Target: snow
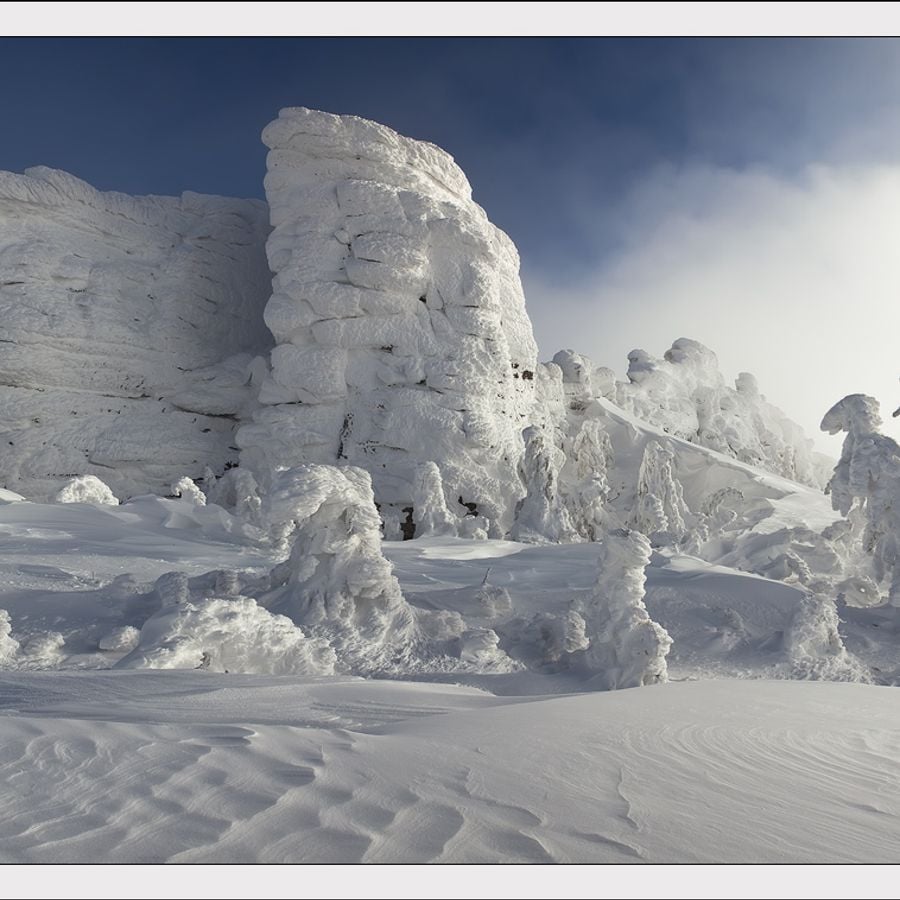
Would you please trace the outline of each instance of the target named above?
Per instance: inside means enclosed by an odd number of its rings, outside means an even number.
[[[70,174],[39,166],[20,174],[0,172],[0,315],[4,331],[0,349],[0,440],[5,451],[0,459],[0,484],[34,499],[47,499],[72,476],[92,474],[103,478],[120,498],[150,491],[164,493],[174,477],[201,475],[204,462],[221,471],[237,454],[232,450],[235,421],[218,417],[238,413],[200,396],[199,386],[213,377],[210,368],[242,351],[244,367],[270,343],[260,316],[269,291],[264,245],[268,229],[264,203],[186,193],[179,197],[135,197],[97,190]]]
[[[495,697],[474,688],[449,685],[161,671],[10,674],[0,688],[5,741],[0,761],[1,859],[5,862],[467,862],[890,863],[900,851],[900,796],[896,789],[900,696],[890,689],[848,684],[715,680],[624,691],[549,697]]]
[[[762,396],[754,376],[748,373],[740,373],[733,389],[724,382],[715,353],[697,341],[680,337],[660,360],[642,350],[634,350],[629,355],[628,381],[616,384],[615,400],[621,407],[669,433],[805,484],[822,487],[827,476],[828,460],[814,451],[812,441],[806,437],[801,428]]]
[[[272,371],[259,396],[265,407],[237,433],[242,461],[264,485],[268,472],[278,466],[345,461],[371,471],[376,498],[386,519],[403,521],[413,504],[417,466],[430,462],[438,465],[452,513],[462,516],[473,503],[494,537],[506,535],[521,488],[516,470],[522,451],[521,431],[534,400],[536,351],[518,273],[519,259],[510,239],[489,222],[483,210],[472,201],[468,181],[449,155],[432,145],[402,137],[383,126],[357,118],[288,108],[262,134],[270,150],[265,185],[274,227],[266,248],[275,278],[265,317],[277,345],[271,356]]]
[[[53,169],[0,175],[0,306],[11,339],[0,342],[0,405],[8,447],[0,471],[0,603],[0,862],[199,862],[892,862],[900,848],[900,748],[898,559],[900,450],[879,431],[877,403],[851,394],[825,415],[823,429],[848,433],[833,476],[797,426],[766,400],[748,372],[727,387],[711,349],[681,337],[661,359],[633,350],[626,382],[573,349],[538,364],[512,244],[475,203],[466,177],[446,152],[361,119],[291,107],[265,129],[268,204],[188,194],[173,199],[105,194]]]

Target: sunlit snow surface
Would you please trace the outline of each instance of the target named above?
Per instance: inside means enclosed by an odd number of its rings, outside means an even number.
[[[122,652],[98,650],[98,642],[123,622],[123,598],[173,568],[195,574],[219,568],[268,570],[274,559],[227,532],[213,509],[187,514],[186,502],[144,498],[119,507],[11,502],[0,505],[0,607],[9,610],[18,639],[58,631],[66,641],[59,671],[0,671],[0,860],[25,862],[285,861],[476,862],[513,861],[642,862],[894,862],[900,851],[900,693],[885,686],[789,681],[793,668],[784,637],[802,595],[790,586],[686,557],[655,555],[648,569],[647,609],[673,636],[668,685],[599,693],[572,674],[531,672],[436,676],[429,682],[228,674],[193,671],[104,671]],[[507,587],[517,615],[561,608],[594,582],[598,545],[528,545],[446,538],[385,545],[409,602],[421,608],[455,609],[478,620],[471,599],[489,569],[490,584]],[[893,621],[861,609],[858,620],[842,624],[845,641],[862,658],[888,672],[896,643]]]

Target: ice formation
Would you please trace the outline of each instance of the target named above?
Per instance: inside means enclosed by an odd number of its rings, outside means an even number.
[[[413,535],[418,536],[436,536],[457,535],[459,531],[459,516],[451,513],[447,505],[440,469],[432,460],[418,465],[415,470],[411,514],[414,526]]]
[[[684,538],[687,528],[686,520],[691,516],[684,500],[682,486],[675,474],[675,454],[657,441],[650,441],[645,448],[638,475],[637,495],[632,515],[632,527],[645,534],[658,544],[677,543]]]
[[[371,472],[376,498],[386,519],[406,518],[402,511],[411,506],[416,466],[431,460],[439,467],[447,495],[463,513],[472,506],[489,520],[492,536],[507,533],[519,491],[517,468],[522,449],[521,433],[533,404],[536,351],[518,273],[519,259],[513,244],[472,200],[468,181],[449,155],[435,146],[406,138],[375,122],[290,107],[265,129],[262,140],[271,148],[265,182],[273,229],[266,248],[275,279],[264,317],[276,340],[271,375],[263,385],[256,419],[238,432],[242,464],[262,474],[280,465],[348,462]]]
[[[562,455],[546,438],[540,428],[531,425],[524,433],[525,451],[520,464],[520,477],[526,488],[526,496],[516,505],[515,520],[511,533],[512,539],[530,543],[547,541],[554,542],[572,541],[576,536],[570,518],[559,491],[559,471],[562,461]]]
[[[186,193],[179,197],[135,197],[98,190],[63,172],[38,166],[21,175],[0,171],[0,388],[0,445],[0,483],[39,500],[53,495],[67,478],[88,474],[100,475],[120,497],[151,491],[165,493],[175,475],[200,476],[205,463],[220,471],[235,458],[232,418],[243,398],[232,388],[224,405],[197,394],[202,379],[210,379],[209,368],[240,352],[260,353],[270,342],[261,319],[269,290],[264,244],[268,228],[264,203]]]

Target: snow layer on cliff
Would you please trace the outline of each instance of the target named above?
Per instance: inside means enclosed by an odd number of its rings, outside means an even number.
[[[215,417],[238,413],[243,399],[239,389],[231,389],[225,406],[197,396],[200,385],[213,379],[207,369],[242,351],[259,352],[269,344],[261,313],[270,291],[264,244],[269,227],[264,203],[186,193],[179,197],[135,197],[97,190],[65,172],[39,167],[20,175],[0,171],[0,446],[0,483],[35,498],[49,497],[67,478],[91,473],[102,477],[119,496],[166,489],[173,479],[186,474],[197,478],[207,464],[220,471],[238,455],[232,450],[234,421]],[[242,371],[237,381],[249,382],[251,373]]]
[[[242,463],[264,474],[276,466],[345,461],[369,470],[385,518],[413,522],[412,501],[418,464],[436,462],[455,516],[473,510],[486,516],[495,537],[507,533],[516,500],[523,492],[516,469],[522,450],[521,432],[533,407],[536,348],[525,309],[516,248],[472,200],[468,181],[449,155],[432,145],[402,137],[382,124],[292,107],[266,128],[262,137],[270,149],[265,185],[274,228],[266,248],[275,279],[264,317],[278,344],[271,355],[272,371],[259,396],[264,408],[238,434]]]

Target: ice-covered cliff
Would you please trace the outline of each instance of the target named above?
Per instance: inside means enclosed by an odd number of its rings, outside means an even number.
[[[264,317],[276,340],[270,378],[263,384],[256,421],[238,431],[242,463],[263,474],[277,465],[346,462],[369,470],[389,537],[412,529],[416,465],[433,460],[439,467],[448,504],[454,515],[485,514],[498,537],[509,529],[516,500],[524,493],[516,470],[523,450],[521,434],[533,409],[536,347],[525,309],[516,248],[472,200],[468,181],[449,155],[433,145],[402,137],[384,126],[356,118],[291,107],[265,129],[262,139],[271,149],[265,183],[273,229],[266,248],[275,279]]]
[[[180,475],[201,476],[206,464],[219,471],[236,458],[233,418],[247,398],[250,356],[236,357],[225,368],[207,368],[237,354],[262,352],[270,343],[261,315],[270,290],[264,247],[268,227],[265,203],[186,193],[178,198],[102,193],[69,174],[48,168],[33,168],[23,175],[0,172],[0,483],[37,499],[52,495],[66,477],[88,473],[99,475],[121,495],[165,490]]]

